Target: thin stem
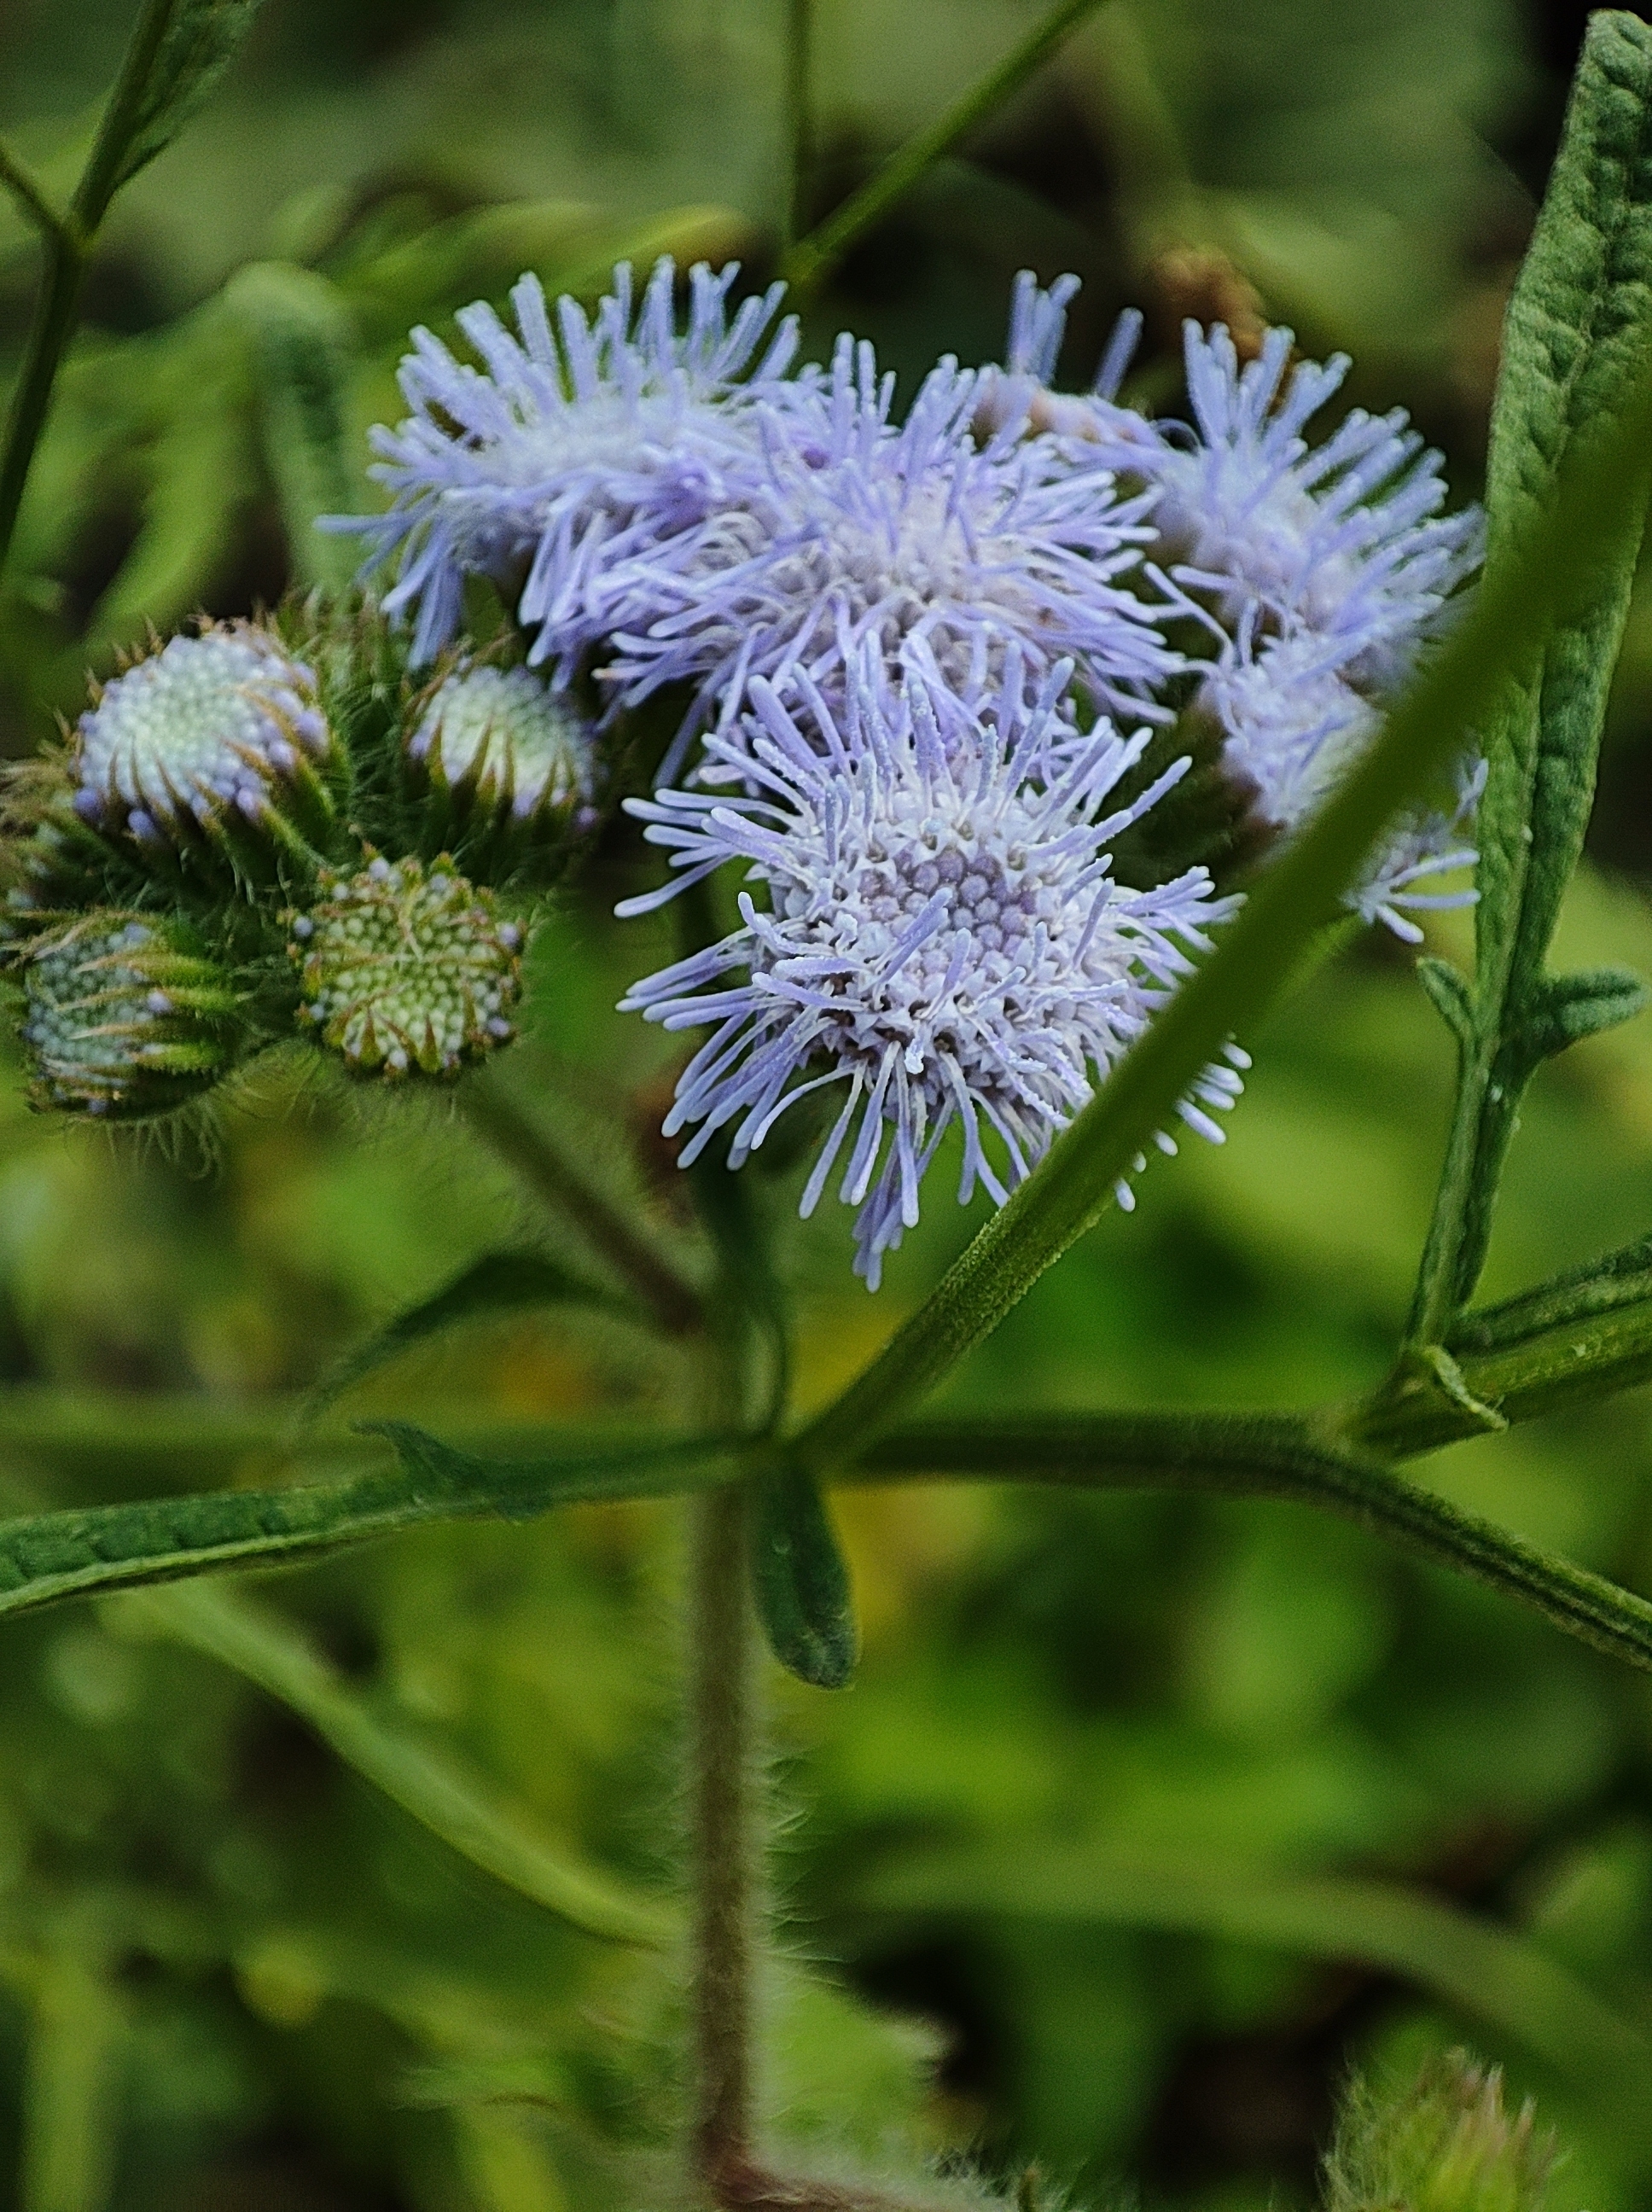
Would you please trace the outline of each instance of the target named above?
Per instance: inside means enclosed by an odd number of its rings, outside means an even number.
[[[132,33],[87,166],[72,200],[73,213],[89,244],[122,181],[134,139],[141,126],[155,67],[179,9],[179,0],[148,0]]]
[[[46,417],[61,356],[75,326],[88,258],[76,226],[61,225],[46,237],[44,279],[35,305],[22,365],[8,416],[3,453],[0,457],[0,574],[3,573],[15,528],[22,495]]]
[[[1459,1310],[1459,1284],[1467,1224],[1467,1197],[1480,1140],[1482,1117],[1490,1073],[1487,1054],[1477,1036],[1462,1041],[1451,1125],[1405,1340],[1407,1348],[1442,1344]]]
[[[10,190],[28,218],[46,238],[57,238],[64,229],[64,219],[52,205],[41,186],[21,161],[3,143],[0,142],[0,182]]]
[[[702,1333],[706,1313],[698,1291],[562,1152],[548,1133],[495,1085],[477,1082],[459,1093],[463,1108],[474,1127],[556,1212],[573,1224],[647,1307],[665,1335],[682,1338]]]
[[[1411,1485],[1376,1462],[1333,1447],[1301,1421],[1266,1416],[1130,1414],[1073,1417],[1023,1423],[959,1422],[918,1425],[888,1435],[837,1479],[856,1483],[967,1476],[1106,1489],[1152,1488],[1297,1500],[1329,1511],[1418,1555],[1473,1577],[1533,1607],[1568,1634],[1641,1669],[1652,1671],[1652,1603]]]
[[[696,2173],[716,2201],[724,2202],[753,2164],[752,2045],[759,1869],[756,1834],[760,1808],[752,1745],[756,1724],[756,1650],[747,1566],[747,1494],[743,1486],[727,1486],[691,1500],[689,1613],[690,1870],[693,1892],[693,2030],[695,2081],[692,2147]]]
[[[799,225],[806,216],[814,155],[814,133],[812,107],[812,53],[813,0],[787,0],[785,103],[785,171],[780,229],[782,251],[789,253],[798,237]]]
[[[1102,3],[1102,0],[1063,0],[1010,52],[932,125],[914,136],[855,193],[793,248],[783,261],[781,273],[796,292],[806,294],[817,287],[849,248],[890,211],[926,171],[1017,92],[1075,28]]]

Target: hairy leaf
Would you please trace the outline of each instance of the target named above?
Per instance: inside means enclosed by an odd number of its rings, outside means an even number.
[[[1577,863],[1593,795],[1601,729],[1643,527],[1649,476],[1647,453],[1625,450],[1633,495],[1597,528],[1563,611],[1485,726],[1490,775],[1479,816],[1479,863],[1472,1036],[1461,1039],[1458,1106],[1409,1333],[1414,1342],[1438,1341],[1472,1292],[1484,1261],[1498,1181],[1524,1089],[1542,1059],[1585,1033],[1635,1012],[1644,1001],[1630,979],[1569,994],[1544,975],[1547,951],[1566,886]],[[1582,428],[1618,414],[1652,346],[1652,27],[1628,14],[1603,12],[1592,17],[1549,190],[1508,313],[1489,467],[1488,521],[1493,556],[1509,549],[1550,497],[1566,450]]]
[[[592,1306],[625,1318],[638,1318],[636,1309],[617,1294],[544,1255],[528,1251],[501,1251],[486,1254],[425,1299],[402,1312],[337,1364],[317,1389],[311,1401],[314,1411],[324,1409],[355,1382],[414,1346],[472,1319],[564,1304]]]
[[[407,1425],[385,1423],[362,1432],[384,1436],[396,1451],[400,1466],[337,1482],[262,1491],[230,1491],[23,1516],[0,1522],[0,1615],[31,1609],[69,1597],[184,1578],[223,1569],[289,1564],[431,1521],[498,1515],[525,1519],[564,1502],[669,1494],[697,1486],[725,1458],[727,1448],[716,1438],[649,1439],[628,1445],[592,1445],[529,1459],[493,1461],[457,1450]]]
[[[111,194],[138,173],[173,140],[210,94],[252,27],[262,0],[151,0],[129,51],[126,68],[112,97],[105,133],[88,170],[88,179],[100,180],[106,170]]]
[[[237,1592],[198,1585],[130,1594],[118,1601],[117,1621],[158,1631],[232,1668],[301,1717],[344,1762],[469,1861],[580,1929],[606,1940],[657,1946],[672,1940],[671,1918],[650,1899],[635,1894],[541,1834],[526,1814],[501,1802],[484,1778],[471,1772],[455,1753],[428,1742],[349,1687],[295,1628]]]

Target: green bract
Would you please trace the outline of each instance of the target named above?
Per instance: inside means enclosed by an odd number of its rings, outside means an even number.
[[[476,889],[444,860],[427,873],[415,860],[392,863],[378,855],[353,876],[324,871],[318,902],[291,918],[290,957],[301,973],[303,996],[298,1014],[354,1073],[398,1078],[414,1072],[447,1076],[514,1036],[512,1016],[519,990],[522,933],[518,925],[500,920],[491,895]]]

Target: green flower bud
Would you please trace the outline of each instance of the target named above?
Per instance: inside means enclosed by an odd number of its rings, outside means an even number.
[[[351,1072],[398,1078],[414,1071],[446,1076],[513,1036],[511,1015],[519,992],[522,931],[499,918],[492,896],[468,884],[444,855],[426,872],[416,860],[376,858],[354,876],[323,871],[319,903],[289,919],[289,952],[301,974],[303,998],[298,1018],[319,1031],[322,1043],[341,1054]]]
[[[100,689],[75,732],[71,760],[76,812],[96,829],[125,832],[142,844],[177,847],[205,838],[242,864],[257,861],[272,845],[311,845],[325,836],[334,811],[325,779],[337,752],[311,667],[294,657],[274,633],[252,623],[209,624],[197,636],[178,635]]]
[[[1391,2101],[1379,2099],[1364,2084],[1354,2083],[1347,2095],[1333,2149],[1327,2161],[1327,2212],[1539,2212],[1556,2156],[1553,2138],[1538,2130],[1529,2100],[1512,2118],[1503,2108],[1500,2069],[1481,2066],[1463,2051],[1455,2051],[1426,2064],[1411,2092]]]
[[[594,786],[595,760],[592,737],[572,701],[525,668],[464,665],[431,686],[412,706],[406,752],[426,782],[431,838],[461,849],[467,866],[485,866],[508,872],[527,861],[552,858],[566,846],[569,832],[585,825]]]
[[[184,926],[168,918],[100,909],[32,944],[20,957],[26,1012],[21,1032],[35,1066],[30,1101],[39,1109],[54,1109],[110,1120],[142,1120],[170,1112],[216,1085],[236,1057],[241,1002],[229,978]]]

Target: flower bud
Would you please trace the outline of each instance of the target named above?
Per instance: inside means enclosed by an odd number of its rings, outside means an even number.
[[[522,933],[515,924],[500,920],[491,895],[468,884],[444,855],[427,872],[413,859],[392,863],[379,856],[354,876],[324,870],[318,903],[289,919],[289,953],[301,973],[303,1000],[298,1016],[357,1073],[399,1078],[415,1070],[445,1076],[513,1036],[511,1014],[519,992]]]
[[[484,855],[490,865],[509,870],[525,859],[554,854],[591,799],[595,777],[592,736],[568,694],[555,692],[528,669],[462,665],[428,689],[416,704],[407,752],[428,781],[432,833],[440,842],[461,845],[468,866]]]
[[[1382,2100],[1363,2084],[1351,2088],[1327,2166],[1328,2212],[1539,2212],[1556,2155],[1553,2137],[1538,2130],[1529,2100],[1512,2118],[1503,2106],[1500,2069],[1481,2066],[1460,2049],[1429,2063],[1408,2093],[1392,2101]]]
[[[76,808],[84,820],[105,830],[124,830],[142,842],[179,845],[203,836],[245,866],[274,843],[313,842],[325,834],[333,810],[321,775],[335,750],[313,670],[290,655],[274,634],[252,623],[208,625],[196,636],[178,635],[102,687],[76,726],[72,753]]]
[[[59,933],[36,940],[21,957],[26,1015],[20,1032],[35,1066],[30,1100],[39,1109],[54,1109],[111,1120],[141,1120],[167,1113],[213,1086],[235,1058],[240,1001],[228,977],[184,926],[170,918],[105,910],[94,911]]]

